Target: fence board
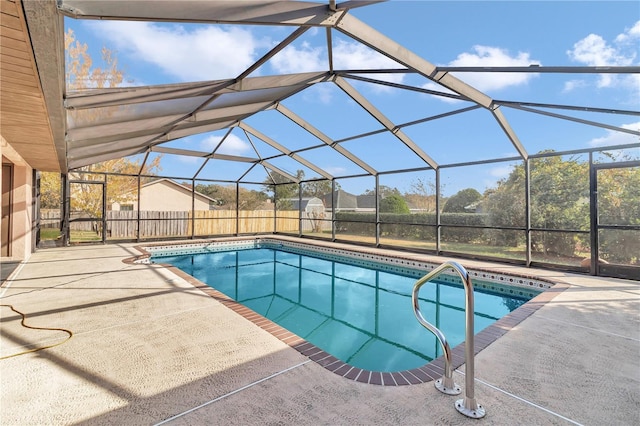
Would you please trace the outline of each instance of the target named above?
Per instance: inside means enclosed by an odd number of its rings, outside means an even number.
[[[194,235],[199,236],[232,235],[238,233],[242,234],[278,232],[298,233],[300,224],[298,211],[278,211],[276,219],[272,210],[244,211],[239,211],[237,221],[238,229],[236,229],[236,216],[234,210],[196,210],[194,215],[189,211],[140,211],[140,238],[190,237],[194,225]],[[107,238],[120,239],[135,239],[137,235],[138,211],[107,211]],[[60,228],[60,211],[56,209],[41,209],[40,214],[41,228]],[[324,230],[331,230],[331,214],[326,214],[323,221],[317,221],[307,218],[302,219],[302,232],[312,231],[319,226]],[[71,222],[71,229],[75,231],[89,231],[98,222]],[[192,225],[192,218],[196,220]]]

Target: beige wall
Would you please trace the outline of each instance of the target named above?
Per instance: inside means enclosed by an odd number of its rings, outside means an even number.
[[[191,190],[174,184],[168,181],[162,181],[141,187],[141,194],[140,209],[143,211],[191,211],[192,207],[192,195]],[[197,194],[195,196],[195,210],[209,210],[209,200]],[[137,210],[137,200],[133,200],[129,203],[120,203],[123,204],[132,204],[134,210]],[[120,204],[116,203],[112,206],[112,210],[120,210]]]
[[[29,258],[31,254],[32,240],[32,204],[33,200],[32,193],[32,178],[33,170],[0,134],[0,157],[6,158],[13,166],[13,176],[11,234],[11,247],[10,260],[25,260]]]

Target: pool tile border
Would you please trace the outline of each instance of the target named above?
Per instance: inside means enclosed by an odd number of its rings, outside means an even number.
[[[148,263],[151,255],[160,257],[187,254],[196,254],[222,250],[273,246],[279,248],[284,248],[294,253],[299,251],[305,254],[314,253],[330,260],[348,257],[353,264],[368,266],[367,264],[374,263],[382,270],[394,273],[405,273],[408,269],[420,272],[415,277],[420,277],[439,266],[442,262],[432,262],[408,258],[406,253],[397,252],[390,254],[388,250],[383,254],[374,252],[373,250],[358,246],[348,249],[326,246],[324,242],[312,241],[299,242],[272,236],[268,237],[232,237],[221,240],[208,240],[174,244],[158,243],[138,247],[145,255],[135,261],[139,263]],[[498,285],[489,287],[482,283],[476,287],[500,293],[513,294],[513,287],[521,288],[519,295],[525,297],[533,298],[536,294],[549,288],[556,283],[532,276],[505,274],[482,268],[467,268],[472,278],[480,279],[484,282],[492,283]],[[461,284],[455,272],[451,270],[442,274],[439,279],[446,282]],[[532,291],[525,294],[526,288]]]
[[[397,372],[379,372],[366,370],[347,364],[302,338],[198,280],[172,265],[160,263],[155,263],[166,268],[223,305],[267,332],[327,370],[345,378],[359,383],[386,386],[398,386],[415,385],[430,382],[443,376],[445,363],[443,355],[418,368]],[[570,286],[564,283],[554,283],[531,276],[523,277],[498,273],[488,270],[474,268],[470,275],[484,279],[491,277],[502,281],[515,278],[530,281],[532,287],[545,282],[544,291],[475,335],[474,342],[474,351],[476,355]],[[221,246],[236,247],[238,242],[252,239],[245,237],[233,237],[222,240],[193,241],[188,243],[176,244],[161,243],[135,246],[142,255],[122,260],[127,263],[147,263],[153,248],[193,249],[193,253],[202,252],[201,246],[217,243]],[[392,257],[396,263],[415,265],[419,263],[429,263],[405,258],[399,252],[397,256],[381,255],[359,247],[353,249],[364,254],[366,260],[373,256]],[[465,352],[465,343],[463,342],[452,349],[452,368],[455,369],[464,364]],[[256,237],[253,242],[268,240],[291,243],[291,241],[272,238]],[[345,250],[336,248],[331,250],[336,254]],[[306,242],[299,245],[310,245]],[[181,249],[180,254],[186,254]],[[515,285],[508,281],[508,285]]]

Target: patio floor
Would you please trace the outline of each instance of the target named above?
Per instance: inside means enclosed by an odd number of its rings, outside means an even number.
[[[21,317],[4,304],[26,314],[26,325],[70,330],[74,337],[52,348],[0,360],[0,425],[84,424],[159,424],[182,425],[205,424],[245,425],[296,424],[331,425],[427,424],[456,425],[555,425],[574,424],[597,425],[640,425],[640,282],[600,278],[463,260],[463,266],[490,268],[504,272],[522,272],[569,284],[568,288],[477,355],[475,397],[486,408],[487,416],[480,420],[467,419],[454,409],[455,398],[437,392],[432,383],[393,387],[371,385],[348,380],[326,370],[160,265],[126,264],[123,259],[140,254],[133,244],[63,247],[39,250],[13,273],[0,290],[1,335],[0,357],[64,341],[69,335],[59,330],[38,330],[21,327]],[[454,372],[455,381],[464,388],[464,367]]]

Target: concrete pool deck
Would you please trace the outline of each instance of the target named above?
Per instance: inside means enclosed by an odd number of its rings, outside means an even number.
[[[640,282],[602,278],[482,262],[460,260],[464,266],[533,275],[568,284],[568,288],[478,354],[475,361],[476,377],[475,396],[488,412],[482,420],[467,419],[453,408],[456,397],[440,394],[431,383],[393,387],[364,384],[331,373],[161,265],[125,264],[123,259],[139,255],[134,244],[62,247],[37,251],[25,264],[19,266],[2,288],[0,302],[26,314],[26,325],[71,330],[74,337],[55,347],[0,360],[0,425],[84,424],[221,424],[254,425],[277,424],[367,425],[390,424],[496,425],[533,424],[640,425]],[[30,349],[63,342],[69,335],[59,330],[38,330],[21,327],[20,316],[3,305],[1,312],[0,356],[4,357]],[[464,365],[453,374],[457,383],[464,387]]]

